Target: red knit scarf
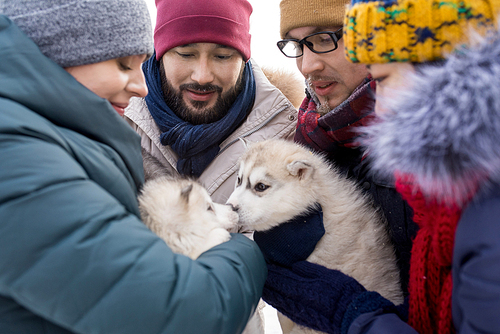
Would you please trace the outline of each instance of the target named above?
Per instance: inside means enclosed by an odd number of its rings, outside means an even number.
[[[414,212],[413,221],[419,225],[419,229],[413,243],[410,265],[409,294],[410,298],[409,315],[409,324],[420,333],[454,333],[451,308],[452,286],[451,268],[456,227],[461,215],[462,209],[456,205],[448,205],[426,198],[420,190],[416,189],[411,177],[397,175],[396,188],[412,208]]]

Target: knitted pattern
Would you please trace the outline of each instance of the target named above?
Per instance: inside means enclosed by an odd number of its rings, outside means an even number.
[[[0,5],[0,13],[9,17],[39,48],[42,53],[62,67],[69,67],[96,63],[122,57],[146,54],[150,56],[153,52],[153,42],[150,17],[146,2],[142,0],[58,0],[44,1],[22,0],[1,0]]]
[[[346,7],[350,2],[349,0],[339,0],[335,1],[327,0],[310,0],[306,1],[300,0],[282,0],[280,4],[280,32],[281,38],[286,38],[286,34],[291,30],[296,28],[309,26],[331,28],[343,26],[344,18]]]
[[[294,263],[291,269],[268,263],[268,274],[261,298],[296,323],[309,328],[328,333],[341,333],[341,328],[344,322],[344,315],[350,304],[366,292],[365,288],[354,279],[337,270],[333,270],[305,261]],[[368,312],[383,307],[389,302],[376,293],[364,295],[362,304],[370,305]],[[353,319],[351,315],[343,326],[347,327]]]
[[[255,231],[253,237],[264,255],[266,262],[277,263],[284,266],[292,266],[293,263],[307,259],[311,254],[325,233],[323,222],[323,213],[320,205],[318,202],[315,207],[310,209],[304,213],[267,231]]]
[[[149,93],[145,98],[149,111],[160,131],[160,140],[162,145],[168,145],[177,153],[178,157],[176,168],[183,175],[195,177],[199,177],[219,152],[221,143],[242,123],[252,108],[255,99],[256,87],[251,62],[247,62],[243,73],[243,85],[240,93],[224,117],[215,122],[195,125],[180,119],[170,108],[163,97],[159,67],[159,62],[154,55],[142,65]]]
[[[400,312],[405,306],[397,307],[378,293],[366,290],[361,284],[351,277],[337,270],[329,269],[319,265],[305,261],[300,261],[295,263],[289,268],[268,263],[268,274],[264,288],[262,298],[276,309],[296,323],[315,330],[328,333],[347,333],[353,321],[362,314],[377,311],[381,313],[395,313],[404,319],[404,315]]]
[[[397,175],[396,188],[414,210],[414,222],[418,224],[420,228],[413,243],[410,270],[409,293],[410,298],[409,307],[409,324],[420,333],[454,333],[451,308],[452,286],[451,268],[455,233],[456,227],[461,215],[461,207],[452,204],[444,205],[439,202],[426,198],[419,189],[414,186],[414,182],[411,177],[403,175]]]
[[[472,28],[483,35],[489,29],[496,28],[496,16],[500,6],[500,0],[390,0],[372,1],[354,0],[345,18],[344,38],[346,57],[352,62],[358,62],[368,64],[394,62],[424,62],[447,58],[457,43],[467,43],[468,29]]]
[[[346,334],[349,332],[349,328],[356,318],[365,313],[373,312],[379,310],[379,312],[388,313],[395,313],[402,318],[397,307],[392,303],[388,300],[383,297],[378,293],[373,291],[366,291],[361,293],[351,302],[346,311],[344,315],[341,327],[341,333]]]
[[[156,0],[157,18],[154,36],[154,41],[157,60],[161,58],[167,51],[177,46],[195,43],[213,43],[228,46],[238,51],[242,56],[245,62],[249,60],[251,56],[250,16],[253,10],[251,4],[246,0],[209,0]]]

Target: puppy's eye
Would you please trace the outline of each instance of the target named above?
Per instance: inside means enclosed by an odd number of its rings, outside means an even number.
[[[207,208],[207,211],[214,211],[212,205],[209,204]]]
[[[268,189],[269,187],[269,186],[262,183],[257,183],[254,188],[256,192],[262,192]]]
[[[236,185],[239,186],[240,186],[242,182],[241,177],[238,176],[237,179]]]

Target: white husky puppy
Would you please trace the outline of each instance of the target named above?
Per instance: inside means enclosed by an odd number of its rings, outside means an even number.
[[[138,199],[141,216],[144,223],[155,233],[166,242],[173,251],[195,259],[207,250],[230,239],[230,234],[228,230],[237,230],[238,214],[233,211],[229,205],[214,203],[204,187],[194,180],[166,175],[153,178],[146,182]],[[262,309],[263,305],[259,304],[257,311],[250,319],[243,334],[259,334],[264,333],[264,327]],[[158,175],[161,171],[149,175]]]
[[[282,140],[268,140],[251,144],[241,158],[236,187],[228,201],[239,214],[239,223],[254,231],[266,231],[306,212],[318,202],[322,208],[325,233],[307,260],[332,269],[337,269],[359,281],[367,290],[376,291],[397,305],[403,301],[403,297],[394,250],[389,238],[385,219],[357,187],[355,183],[342,176],[320,156],[297,144]],[[286,329],[291,324],[282,324]]]
[[[230,206],[216,203],[212,201],[206,189],[197,182],[189,179],[174,179],[166,177],[159,177],[145,183],[141,194],[138,198],[142,220],[149,228],[165,241],[174,252],[186,255],[194,259],[207,250],[230,239],[230,234],[227,230],[236,228],[238,218],[237,214],[231,210]]]

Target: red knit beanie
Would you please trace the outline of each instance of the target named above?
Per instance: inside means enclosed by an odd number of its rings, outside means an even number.
[[[156,26],[154,34],[154,41],[157,61],[171,48],[192,43],[215,43],[231,47],[239,51],[245,61],[249,60],[251,54],[250,49],[251,36],[249,32],[249,18],[253,8],[247,0],[156,0],[157,14]]]

